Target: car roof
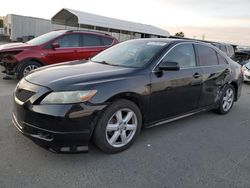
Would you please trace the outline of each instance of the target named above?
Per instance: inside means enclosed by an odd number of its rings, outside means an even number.
[[[95,34],[105,36],[114,38],[112,36],[106,33],[97,31],[92,31],[80,29],[81,30],[63,30],[60,29],[58,30],[51,31],[54,32],[69,33],[78,33],[91,34]]]
[[[82,30],[67,30],[66,33],[80,33],[91,34],[95,34],[105,36],[112,37],[112,36],[106,33],[99,31],[94,31],[84,30],[80,29]]]
[[[165,42],[170,44],[171,43],[177,43],[188,42],[186,43],[190,42],[198,44],[201,44],[215,48],[214,47],[214,46],[209,43],[199,41],[195,40],[178,39],[173,38],[142,38],[138,39],[133,39],[136,40],[146,41],[155,42]]]

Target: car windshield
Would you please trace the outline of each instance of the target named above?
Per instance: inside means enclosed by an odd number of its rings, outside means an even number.
[[[115,66],[120,66],[138,68],[144,67],[153,57],[154,55],[162,49],[168,44],[166,41],[160,41],[138,40],[132,40],[130,41],[124,42],[116,45],[106,50],[92,58],[91,61],[96,62],[107,64]]]
[[[50,32],[35,38],[25,43],[32,45],[40,45],[49,41],[52,40],[52,39],[57,37],[64,33],[66,31],[54,31]]]

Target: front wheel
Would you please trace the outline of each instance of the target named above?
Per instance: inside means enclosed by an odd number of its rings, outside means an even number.
[[[216,110],[216,112],[220,114],[224,114],[228,113],[231,109],[234,103],[235,95],[235,91],[234,87],[230,84],[230,85],[225,86],[222,92],[222,94],[219,102],[219,106]]]
[[[23,77],[27,76],[31,71],[36,69],[42,66],[41,65],[41,64],[37,62],[33,61],[29,61],[21,63],[19,67],[18,68],[17,72],[18,74],[18,78],[21,79]]]
[[[141,113],[137,105],[130,101],[122,99],[115,102],[108,107],[101,116],[97,124],[94,134],[94,141],[97,146],[103,151],[107,153],[115,153],[120,152],[130,147],[135,140],[138,136],[140,132],[142,123],[142,118]]]

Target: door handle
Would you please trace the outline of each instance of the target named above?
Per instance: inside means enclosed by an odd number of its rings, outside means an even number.
[[[198,73],[195,73],[193,76],[193,78],[197,79],[201,77],[202,76]]]

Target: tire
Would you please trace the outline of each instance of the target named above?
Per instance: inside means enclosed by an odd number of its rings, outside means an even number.
[[[17,78],[20,79],[24,77],[29,74],[29,72],[33,70],[42,66],[41,64],[35,61],[29,61],[25,62],[22,62],[17,69]]]
[[[97,125],[94,131],[93,140],[97,147],[106,153],[117,153],[125,150],[130,147],[139,135],[141,130],[142,122],[142,116],[140,111],[137,105],[128,100],[122,99],[114,102],[109,106],[106,109],[101,115],[98,121],[97,120]]]
[[[220,98],[219,103],[219,107],[216,109],[215,110],[216,113],[221,114],[226,114],[230,111],[233,106],[235,98],[236,93],[235,92],[235,88],[230,84],[228,85],[227,85],[223,88],[221,97]]]

